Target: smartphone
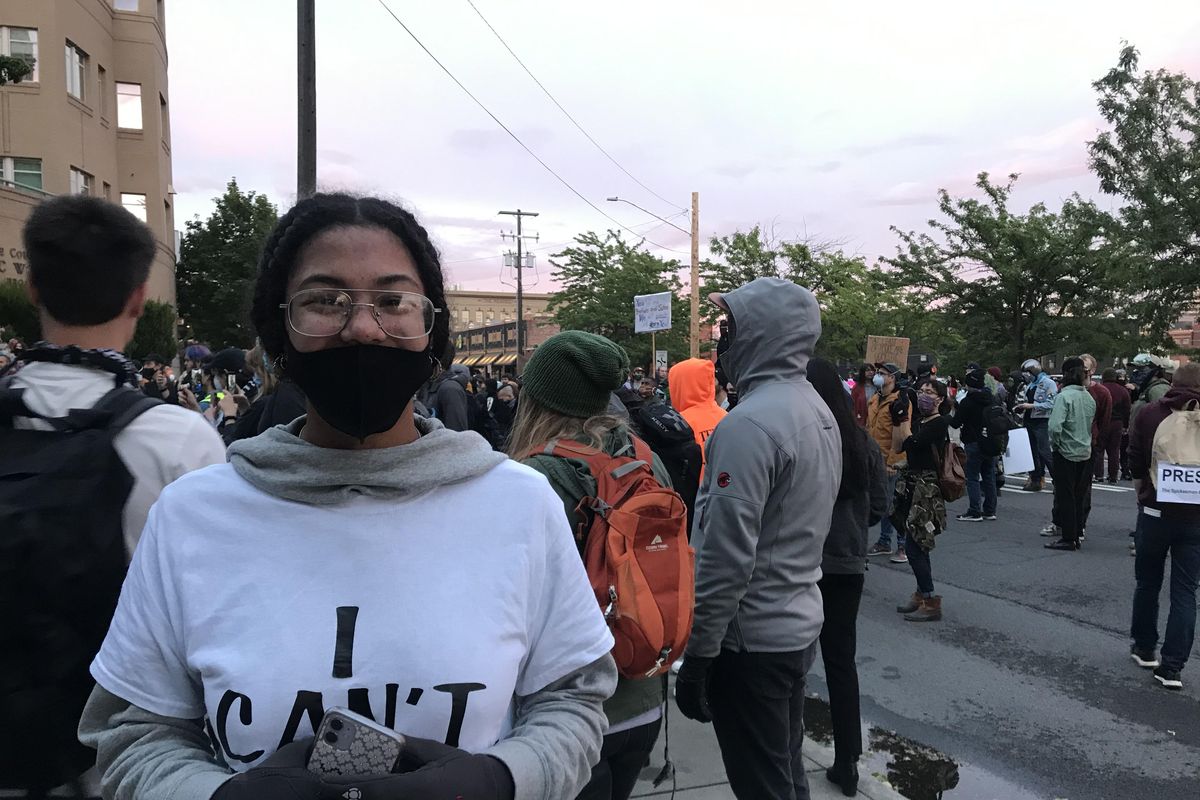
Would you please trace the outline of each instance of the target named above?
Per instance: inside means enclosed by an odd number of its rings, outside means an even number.
[[[389,774],[395,769],[406,742],[403,735],[345,708],[335,707],[327,710],[317,732],[315,744],[308,762],[308,770],[320,776],[372,776]]]

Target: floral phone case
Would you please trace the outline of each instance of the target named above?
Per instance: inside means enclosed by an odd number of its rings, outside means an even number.
[[[377,776],[391,773],[396,765],[405,743],[402,735],[348,709],[335,707],[327,711],[317,732],[315,744],[308,762],[308,770],[322,776]]]

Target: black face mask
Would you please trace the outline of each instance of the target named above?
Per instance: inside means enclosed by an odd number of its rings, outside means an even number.
[[[718,341],[716,353],[717,353],[718,364],[724,374],[728,375],[730,372],[728,360],[725,356],[733,345],[736,334],[736,327],[734,319],[730,312],[721,326],[721,335]]]
[[[419,388],[427,382],[433,373],[433,360],[428,350],[419,351],[376,345],[355,345],[302,353],[295,350],[289,341],[287,345],[287,375],[306,395],[316,412],[333,428],[362,442],[371,435],[387,431],[394,427]]]

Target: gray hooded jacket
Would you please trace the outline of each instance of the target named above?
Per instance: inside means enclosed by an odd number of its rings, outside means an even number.
[[[739,392],[739,402],[708,439],[705,475],[698,499],[692,543],[697,553],[695,620],[687,654],[710,658],[724,649],[748,652],[791,652],[805,649],[817,639],[824,620],[819,589],[823,549],[839,487],[842,457],[839,431],[829,409],[806,378],[807,365],[821,332],[819,305],[811,292],[788,281],[762,277],[724,296],[735,323],[735,339],[721,362]]]

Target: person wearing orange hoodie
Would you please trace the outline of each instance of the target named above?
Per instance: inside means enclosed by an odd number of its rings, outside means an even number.
[[[715,402],[716,387],[715,366],[712,361],[696,358],[682,361],[671,368],[668,374],[671,403],[692,428],[696,441],[701,447],[703,453],[706,441],[718,424],[728,413]]]

